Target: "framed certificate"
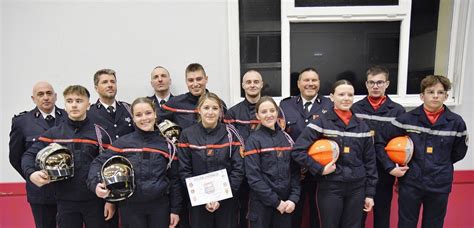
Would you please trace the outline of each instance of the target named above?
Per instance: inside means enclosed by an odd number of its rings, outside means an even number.
[[[205,204],[215,201],[219,201],[233,197],[226,169],[222,169],[220,170],[188,178],[185,179],[188,192],[192,207]]]

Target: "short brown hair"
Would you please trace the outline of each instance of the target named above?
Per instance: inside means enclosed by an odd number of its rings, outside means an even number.
[[[348,85],[353,86],[351,82],[347,80],[343,79],[341,80],[339,80],[335,82],[331,88],[331,89],[330,93],[333,94],[335,93],[335,90],[338,86],[343,85]]]
[[[422,93],[424,92],[426,88],[431,87],[437,84],[437,83],[441,83],[445,91],[449,91],[451,88],[451,84],[450,80],[446,77],[441,75],[428,75],[421,81],[420,86],[420,93]]]
[[[190,72],[202,71],[206,77],[206,73],[202,65],[198,63],[193,63],[189,64],[186,68],[185,73],[186,75]]]
[[[133,116],[134,110],[134,108],[137,104],[144,103],[151,105],[149,106],[154,110],[152,111],[156,113],[155,109],[155,105],[152,100],[146,97],[138,97],[140,98],[136,98],[133,102],[131,106],[131,111]]]
[[[368,79],[369,74],[370,75],[384,74],[387,81],[389,80],[389,72],[387,68],[383,66],[379,65],[374,65],[370,67],[369,68],[366,73]]]
[[[90,94],[88,90],[84,87],[80,85],[69,85],[63,92],[63,96],[66,97],[67,95],[74,94],[82,96],[87,96],[85,97],[90,98]]]
[[[306,72],[315,72],[319,77],[319,74],[316,70],[315,68],[309,67],[307,68],[306,68],[300,71],[298,76],[298,80],[299,80],[301,79],[301,75]]]
[[[97,86],[99,82],[100,75],[105,74],[109,75],[113,75],[116,80],[116,72],[114,70],[110,69],[100,69],[102,70],[98,70],[94,75],[94,85]]]

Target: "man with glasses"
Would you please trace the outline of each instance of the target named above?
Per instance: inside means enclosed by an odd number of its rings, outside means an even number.
[[[372,133],[375,137],[390,124],[390,122],[400,115],[405,113],[405,109],[399,104],[391,100],[385,93],[390,83],[388,70],[382,66],[372,66],[367,71],[367,77],[366,86],[368,94],[365,98],[355,103],[352,107],[353,113],[358,117],[364,120],[370,128]],[[390,214],[392,195],[395,176],[393,176],[384,170],[378,159],[377,158],[378,181],[376,187],[376,193],[374,197],[375,206],[374,207],[374,228],[379,228],[383,227],[388,228],[390,224]],[[396,167],[397,171],[405,172],[407,168],[405,167]],[[365,222],[367,213],[364,213],[362,224],[362,227],[365,227]]]
[[[375,143],[377,157],[385,171],[399,178],[399,196],[398,200],[399,212],[398,227],[413,228],[417,227],[421,205],[423,209],[421,227],[442,228],[446,214],[449,194],[452,188],[454,170],[453,165],[465,157],[468,147],[468,134],[465,122],[461,116],[452,112],[444,103],[448,98],[448,92],[452,86],[450,80],[444,76],[434,75],[428,75],[421,82],[420,98],[424,103],[413,110],[398,117],[381,132]],[[407,135],[413,140],[414,148],[413,157],[407,166],[407,170],[400,170],[396,164],[390,160],[384,150],[387,141],[395,137]]]

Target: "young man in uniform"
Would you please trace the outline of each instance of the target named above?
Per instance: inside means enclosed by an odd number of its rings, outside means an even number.
[[[333,105],[329,98],[327,98],[320,94],[318,94],[320,87],[320,76],[314,68],[306,68],[301,71],[299,75],[297,85],[301,95],[286,98],[280,102],[280,106],[286,120],[286,126],[285,130],[295,142],[299,136],[310,121],[317,118],[321,115],[332,109]],[[309,223],[311,228],[319,227],[319,219],[316,207],[315,190],[316,192],[316,183],[314,178],[310,173],[303,169],[302,170],[301,188],[302,187],[301,197],[292,218],[292,228],[301,228],[303,211],[305,201],[308,201],[309,205]],[[307,196],[309,200],[305,200]]]
[[[263,82],[261,74],[254,70],[249,70],[244,75],[242,81],[242,87],[245,93],[245,99],[228,110],[225,117],[224,122],[234,125],[244,140],[246,140],[250,134],[250,133],[254,131],[256,127],[260,122],[256,117],[255,106],[261,96],[261,91],[263,87]],[[248,226],[247,217],[249,194],[249,187],[246,179],[244,178],[238,192],[240,204],[239,225],[241,228],[245,228]]]
[[[30,204],[32,211],[36,227],[47,228],[56,228],[56,218],[57,208],[53,190],[51,186],[46,186],[40,189],[30,181],[28,177],[24,176],[21,167],[21,158],[24,152],[47,130],[62,123],[66,118],[66,112],[62,109],[57,108],[55,105],[57,99],[57,95],[52,86],[47,82],[42,81],[36,83],[33,88],[33,93],[31,97],[36,107],[30,111],[21,113],[13,117],[9,146],[10,151],[9,155],[10,163],[15,169],[26,181],[27,200]]]
[[[26,177],[38,187],[53,185],[55,192],[58,211],[57,218],[58,227],[63,228],[81,228],[85,225],[88,227],[101,228],[106,227],[106,220],[111,219],[115,211],[114,205],[109,203],[104,204],[104,200],[99,198],[87,188],[86,181],[90,165],[93,159],[98,155],[100,151],[110,143],[107,138],[98,136],[97,129],[87,116],[87,110],[90,104],[89,101],[90,95],[85,87],[78,85],[74,85],[66,88],[63,93],[65,101],[65,108],[68,115],[68,119],[58,126],[53,127],[45,132],[23,155],[21,164],[24,176]],[[35,165],[35,159],[39,151],[51,143],[57,143],[66,148],[72,153],[72,157],[74,172],[74,176],[67,179],[51,183],[50,178],[46,172]]]
[[[421,227],[442,228],[447,208],[449,193],[451,192],[453,180],[454,164],[465,157],[468,147],[468,134],[465,122],[462,117],[452,112],[444,103],[448,98],[448,92],[451,87],[451,82],[444,76],[428,75],[421,82],[420,98],[424,102],[420,106],[398,117],[379,134],[375,144],[378,159],[386,172],[399,178],[399,187],[398,196],[399,213],[398,228],[416,228],[421,207],[423,207]],[[413,157],[406,167],[400,167],[390,160],[384,149],[387,142],[395,137],[405,135],[410,137],[414,145]]]
[[[197,123],[197,112],[196,108],[199,97],[203,94],[207,92],[207,87],[208,77],[202,65],[198,63],[193,63],[188,65],[185,71],[185,78],[187,87],[189,92],[187,93],[172,97],[167,103],[163,104],[161,108],[165,111],[160,114],[160,119],[167,119],[175,123],[180,126],[183,130],[188,127],[196,123]],[[224,112],[226,111],[226,107],[224,103]]]
[[[388,70],[382,66],[372,66],[367,71],[367,77],[366,86],[368,94],[365,98],[357,102],[352,106],[352,110],[355,115],[365,121],[374,136],[383,130],[393,120],[401,114],[405,113],[405,109],[399,104],[391,100],[385,93],[390,83]],[[390,225],[390,213],[393,188],[395,177],[386,172],[385,171],[379,161],[377,161],[378,181],[376,187],[376,193],[374,197],[375,204],[374,209],[374,228],[388,228]],[[362,224],[362,227],[365,227],[365,222],[367,213],[364,213]]]
[[[173,96],[170,91],[170,86],[172,81],[170,75],[169,71],[165,68],[161,66],[156,66],[151,73],[151,79],[150,83],[154,90],[154,94],[152,96],[146,97],[153,101],[155,105],[157,113],[162,113],[161,106],[164,104]]]
[[[183,130],[198,122],[198,114],[197,107],[198,101],[201,95],[208,92],[206,88],[208,80],[208,77],[202,65],[198,63],[192,63],[187,66],[185,72],[185,78],[187,87],[189,92],[173,97],[167,102],[161,106],[163,112],[159,113],[159,120],[167,119],[179,125]],[[180,223],[177,225],[181,228],[185,228],[190,227],[189,218],[189,212],[186,205],[184,205],[180,217]],[[189,204],[189,198],[184,186],[182,186],[185,204]],[[226,110],[224,101],[223,104],[223,110]]]

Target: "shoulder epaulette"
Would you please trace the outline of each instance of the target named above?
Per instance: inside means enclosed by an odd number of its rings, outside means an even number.
[[[120,104],[126,109],[130,116],[133,116],[131,109],[130,103],[129,105],[127,102],[119,101],[118,103]]]
[[[282,101],[289,100],[293,98],[294,98],[294,96],[291,96],[287,97],[281,100]]]
[[[130,106],[130,104],[124,101],[118,101],[118,103],[119,103],[126,106]]]
[[[14,119],[23,115],[27,113],[29,111],[24,111],[22,112],[21,112],[17,114],[14,115],[12,119]]]

